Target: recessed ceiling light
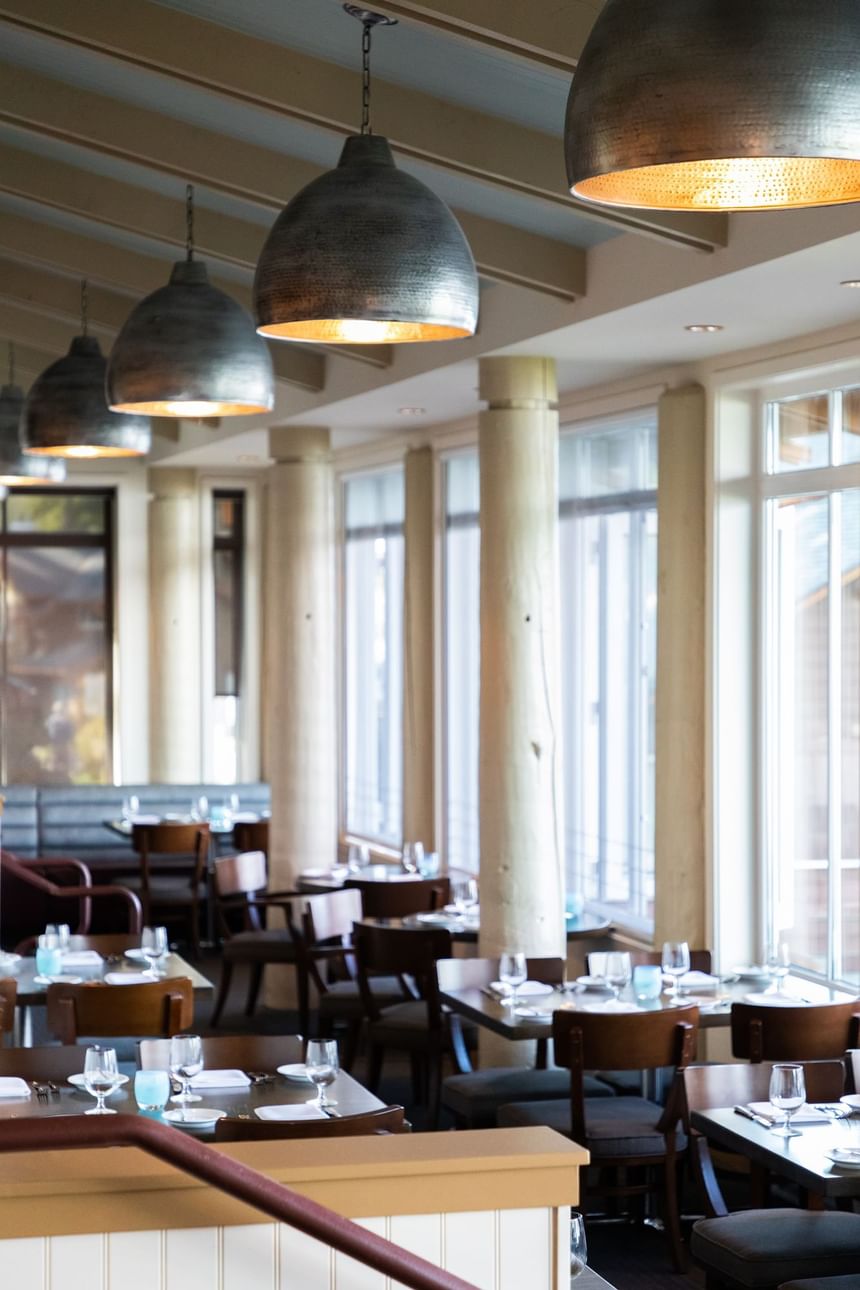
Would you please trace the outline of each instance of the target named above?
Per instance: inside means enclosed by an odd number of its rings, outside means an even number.
[[[723,325],[715,324],[689,324],[685,328],[688,332],[695,333],[716,333],[724,330]]]
[[[860,279],[850,279],[846,280],[843,280],[840,285],[847,288],[860,288]]]
[[[423,406],[403,406],[398,409],[399,414],[406,416],[420,416],[426,414],[427,409]]]

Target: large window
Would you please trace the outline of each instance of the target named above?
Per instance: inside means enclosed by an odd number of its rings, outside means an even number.
[[[214,673],[212,776],[216,783],[235,783],[239,778],[240,715],[239,710],[243,681],[242,650],[244,633],[245,493],[239,490],[217,490],[212,494],[213,517]]]
[[[111,563],[112,492],[106,491],[28,490],[11,491],[0,512],[0,638],[3,642],[0,663],[0,750],[4,783],[76,784],[110,782],[113,777],[111,721],[112,582]]]
[[[345,746],[344,823],[348,833],[399,847],[402,836],[402,735],[404,564],[404,472],[397,468],[347,479],[344,490],[345,539],[344,550],[344,682]]]
[[[785,937],[798,967],[860,985],[860,578],[860,443],[860,389],[843,389],[773,402],[766,406],[764,498],[765,632],[762,668],[765,746],[765,935],[771,941]]]
[[[445,522],[443,556],[444,587],[443,632],[444,774],[445,851],[449,865],[477,872],[479,865],[478,753],[480,669],[479,584],[480,567],[479,470],[477,453],[473,451],[450,457],[444,464],[444,508]]]
[[[649,930],[653,925],[654,873],[654,751],[657,571],[657,436],[655,415],[647,414],[562,435],[560,450],[560,540],[566,843],[565,847],[568,890],[582,893],[589,905],[636,929]]]

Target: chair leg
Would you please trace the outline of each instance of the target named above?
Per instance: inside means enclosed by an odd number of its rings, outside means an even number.
[[[296,963],[297,973],[297,985],[299,1009],[299,1031],[302,1037],[306,1039],[310,1032],[309,974],[303,961]]]
[[[210,1020],[212,1026],[217,1026],[227,999],[231,985],[233,964],[228,960],[222,960],[222,965],[218,993]]]
[[[371,1092],[377,1093],[381,1077],[384,1055],[384,1049],[378,1045],[372,1044],[370,1050],[368,1068],[368,1086]]]
[[[428,1090],[428,1124],[431,1130],[437,1130],[439,1122],[441,1087],[441,1066],[442,1058],[439,1049],[433,1049],[427,1054],[426,1071]]]
[[[358,1054],[362,1025],[361,1019],[348,1022],[342,1048],[341,1067],[350,1073]]]
[[[421,1054],[414,1052],[410,1054],[412,1099],[414,1103],[419,1104],[424,1100],[424,1082],[421,1058]]]
[[[682,1239],[680,1224],[677,1163],[671,1157],[666,1163],[664,1171],[665,1224],[674,1270],[679,1273],[685,1272],[687,1266],[686,1253]]]
[[[450,1036],[456,1064],[459,1073],[471,1073],[473,1069],[462,1028],[461,1019],[458,1015],[451,1015],[449,1019]]]
[[[249,1017],[253,1015],[256,1005],[262,981],[264,964],[252,964],[248,993],[246,1002],[245,1015]]]

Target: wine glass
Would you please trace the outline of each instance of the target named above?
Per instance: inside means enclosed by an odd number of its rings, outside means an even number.
[[[419,843],[405,842],[402,848],[401,859],[401,865],[403,872],[411,874],[417,873],[418,869],[418,848],[421,847],[421,853],[423,857],[423,846]]]
[[[181,1034],[171,1037],[169,1064],[171,1073],[181,1081],[182,1091],[171,1098],[171,1102],[186,1105],[203,1100],[200,1096],[191,1092],[190,1083],[194,1076],[202,1071],[204,1064],[200,1035]]]
[[[86,1051],[83,1075],[86,1090],[97,1099],[95,1107],[86,1111],[85,1115],[98,1115],[117,1114],[114,1110],[104,1105],[104,1098],[119,1084],[120,1078],[117,1065],[116,1049],[99,1046],[92,1046]]]
[[[607,952],[605,961],[604,974],[607,983],[613,991],[613,996],[617,1000],[622,990],[629,985],[632,974],[631,956],[628,952]]]
[[[124,822],[128,824],[132,823],[135,816],[139,814],[140,807],[139,798],[135,795],[130,795],[122,799],[121,813],[121,817]]]
[[[787,942],[781,941],[770,946],[767,955],[767,966],[769,974],[775,981],[775,993],[782,993],[785,979],[789,973],[791,964],[790,950]]]
[[[305,1068],[308,1077],[317,1089],[317,1097],[309,1101],[309,1105],[314,1105],[321,1109],[338,1104],[330,1099],[326,1095],[326,1087],[334,1082],[338,1073],[338,1053],[336,1040],[308,1040]]]
[[[570,1276],[572,1280],[585,1270],[587,1263],[587,1248],[584,1218],[582,1214],[572,1212],[570,1219]]]
[[[190,813],[192,821],[197,822],[201,822],[206,821],[209,817],[209,804],[207,795],[201,795],[192,800]]]
[[[474,908],[478,902],[478,888],[477,881],[473,878],[467,878],[454,881],[451,887],[452,900],[458,916],[463,919],[468,915],[470,908]]]
[[[781,1127],[774,1126],[772,1131],[779,1136],[786,1138],[800,1135],[800,1130],[792,1129],[790,1123],[792,1114],[804,1104],[806,1096],[804,1072],[803,1066],[796,1063],[774,1065],[770,1079],[769,1100],[775,1108],[784,1111],[786,1117]]]
[[[505,952],[500,957],[499,978],[502,983],[510,986],[511,992],[507,1000],[513,1011],[517,1004],[517,993],[519,988],[527,979],[527,963],[525,954],[521,952]]]
[[[361,872],[360,846],[351,843],[348,848],[347,859],[347,869],[350,874],[357,874]]]
[[[673,978],[673,985],[667,993],[672,997],[677,1000],[680,995],[680,980],[690,969],[690,952],[688,943],[684,941],[668,941],[663,944],[662,955],[662,968],[663,972]]]
[[[158,979],[160,975],[155,965],[164,958],[168,951],[167,929],[161,925],[159,927],[143,927],[141,941],[141,952],[149,965],[149,973],[154,979]]]

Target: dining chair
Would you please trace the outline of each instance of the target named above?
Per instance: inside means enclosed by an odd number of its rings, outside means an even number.
[[[114,914],[120,913],[130,933],[139,935],[142,923],[140,902],[134,893],[119,885],[93,883],[89,868],[75,857],[25,860],[5,851],[0,851],[0,905],[4,912],[4,928],[18,953],[31,953],[38,936],[49,922],[73,922],[77,933],[86,934],[90,928],[94,903],[114,905]]]
[[[215,1143],[274,1140],[326,1139],[359,1136],[410,1133],[411,1127],[401,1106],[388,1106],[378,1110],[346,1116],[310,1120],[277,1122],[226,1117],[218,1121],[215,1132]]]
[[[706,1290],[778,1290],[786,1285],[826,1290],[856,1289],[859,1283],[857,1270],[860,1247],[860,1214],[838,1211],[814,1211],[786,1206],[742,1211],[722,1217],[702,1219],[694,1224],[690,1239],[690,1253],[695,1262],[706,1272]],[[831,1287],[830,1277],[838,1278]]]
[[[448,1014],[441,1005],[436,969],[439,960],[451,958],[451,932],[441,928],[421,929],[376,926],[363,922],[355,925],[353,936],[358,969],[358,978],[367,1025],[369,1047],[368,1086],[374,1093],[379,1085],[385,1054],[391,1049],[409,1054],[412,1068],[413,1092],[416,1101],[426,1101],[430,1126],[435,1128],[438,1122],[442,1064],[444,1056],[454,1053]],[[408,982],[412,999],[383,1007],[375,991],[374,974],[396,976]]]
[[[414,914],[443,908],[450,901],[450,881],[446,876],[430,879],[408,878],[385,881],[347,877],[343,887],[357,890],[361,894],[363,917],[368,918],[401,918]]]
[[[455,1074],[442,1081],[441,1106],[449,1112],[458,1128],[467,1129],[495,1128],[499,1107],[514,1102],[538,1101],[547,1098],[563,1098],[569,1094],[570,1078],[567,1069],[546,1069],[547,1042],[541,1039],[538,1043],[538,1062],[536,1067],[520,1066],[482,1069]],[[449,959],[439,960],[436,966],[439,991],[486,990],[498,977],[498,959]],[[528,958],[527,965],[529,979],[553,985],[560,985],[564,978],[564,961],[560,958]],[[613,1089],[591,1075],[585,1075],[586,1097],[612,1097]],[[453,1012],[450,1017],[453,1038],[458,1017]]]
[[[211,1018],[211,1025],[218,1026],[231,986],[234,966],[248,967],[249,978],[245,1015],[252,1016],[255,1010],[265,967],[271,965],[295,967],[297,963],[297,945],[293,934],[294,918],[290,903],[291,892],[275,894],[267,892],[267,865],[264,851],[259,849],[217,858],[214,863],[214,888],[221,943],[221,972],[218,991]],[[284,927],[270,928],[265,927],[265,910],[279,908]]]
[[[630,949],[625,951],[629,954],[632,967],[643,965],[654,966],[662,966],[662,950],[648,950]],[[710,950],[700,949],[690,949],[690,970],[710,974],[712,970],[712,955]],[[595,971],[593,965],[598,955],[607,953],[605,951],[600,951],[586,955],[586,961],[589,973]]]
[[[17,994],[17,981],[12,978],[0,979],[0,1044],[2,1044],[5,1036],[13,1033],[14,1029]]]
[[[31,1081],[66,1081],[70,1075],[82,1073],[86,1050],[85,1046],[46,1045],[34,1047],[20,1047],[0,1048],[0,1077],[16,1076]]]
[[[301,1036],[245,1035],[203,1036],[201,1040],[204,1064],[207,1069],[239,1069],[245,1071],[257,1071],[274,1074],[280,1066],[303,1062],[303,1046]],[[168,1069],[170,1042],[168,1038],[141,1039],[137,1046],[140,1069]]]
[[[255,821],[239,821],[234,824],[233,833],[233,844],[237,852],[261,852],[268,858],[269,846],[270,823],[267,818]]]
[[[362,917],[361,893],[354,888],[345,889],[305,897],[302,906],[299,963],[299,994],[300,1030],[303,1035],[310,1035],[310,986],[317,994],[317,1031],[322,1035],[330,1034],[333,1026],[345,1028],[345,1037],[341,1046],[341,1064],[346,1071],[351,1070],[358,1052],[364,1018],[364,1010],[352,944],[353,925]],[[373,981],[374,996],[381,1008],[406,1001],[411,997],[405,983],[394,974]]]
[[[135,824],[132,831],[132,846],[140,861],[140,875],[123,876],[122,885],[140,896],[145,924],[151,924],[156,910],[160,918],[185,917],[190,927],[192,945],[196,954],[200,953],[200,912],[208,898],[207,872],[210,842],[209,824],[205,823],[163,822],[157,825]]]
[[[693,1171],[703,1192],[708,1216],[724,1216],[729,1212],[717,1179],[707,1139],[690,1128],[689,1117],[691,1112],[768,1101],[772,1063],[749,1064],[740,1062],[731,1064],[691,1065],[676,1073],[677,1093],[675,1104],[682,1119],[682,1126],[688,1138]],[[845,1089],[845,1065],[840,1060],[805,1061],[804,1068],[808,1102],[838,1102]],[[762,1169],[754,1170],[749,1173],[753,1204],[762,1207],[767,1201],[767,1175]],[[726,1167],[726,1154],[722,1152],[722,1168]]]
[[[106,1037],[127,1036],[171,1036],[192,1026],[194,1014],[193,985],[188,978],[177,977],[149,983],[129,985],[108,985],[101,982],[92,982],[79,985],[54,984],[47,987],[47,1028],[64,1044],[75,1044],[80,1036]]]
[[[688,1066],[695,1054],[699,1015],[696,1005],[684,1005],[663,1011],[623,1013],[555,1010],[552,1017],[555,1062],[571,1072],[567,1099],[515,1103],[499,1108],[498,1127],[547,1125],[589,1149],[591,1166],[616,1174],[614,1185],[594,1184],[590,1172],[583,1187],[587,1196],[631,1197],[652,1192],[651,1181],[632,1181],[625,1172],[636,1168],[661,1172],[664,1221],[675,1269],[681,1271],[684,1265],[677,1194],[678,1164],[686,1148],[686,1136],[678,1127],[679,1114],[672,1098],[666,1109],[642,1096],[593,1099],[585,1097],[585,1072],[602,1069],[651,1070]]]
[[[819,1005],[776,1006],[736,1002],[731,1009],[731,1040],[733,1057],[756,1063],[764,1061],[808,1061],[841,1058],[848,1049],[857,1048],[860,1035],[860,1000]]]
[[[851,1275],[830,1277],[815,1277],[785,1282],[780,1286],[778,1290],[858,1290],[858,1278],[856,1273]]]

